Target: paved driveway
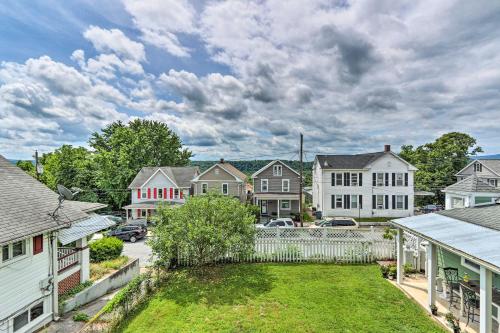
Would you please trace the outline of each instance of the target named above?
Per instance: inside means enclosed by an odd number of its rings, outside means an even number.
[[[124,244],[123,254],[131,258],[138,258],[140,267],[143,268],[151,264],[151,256],[152,252],[150,247],[146,243],[146,239],[142,239],[134,243],[129,242],[125,241]]]

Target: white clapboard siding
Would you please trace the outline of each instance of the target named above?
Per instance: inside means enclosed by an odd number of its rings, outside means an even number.
[[[228,253],[219,261],[224,262],[300,262],[304,261],[313,262],[368,263],[378,260],[395,259],[395,241],[384,239],[382,231],[356,229],[352,230],[329,228],[262,228],[256,232],[254,253],[246,258],[239,258]],[[190,265],[192,261],[179,253],[179,262],[184,265]]]

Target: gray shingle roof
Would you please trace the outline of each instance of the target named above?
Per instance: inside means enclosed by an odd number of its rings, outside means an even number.
[[[467,208],[459,208],[440,211],[436,213],[438,214],[459,220],[470,223],[478,225],[499,231],[500,231],[500,204],[491,204],[493,205],[471,207]]]
[[[64,202],[62,207],[59,212],[59,216],[57,220],[53,219],[49,214],[53,212],[58,204],[58,195],[43,184],[27,174],[0,155],[0,241],[0,245],[12,241],[51,230],[55,230],[64,226],[68,223],[81,220],[89,216],[70,201]]]
[[[191,187],[191,180],[196,177],[199,172],[199,167],[171,167],[167,166],[165,167],[143,167],[138,173],[129,186],[128,189],[141,187],[159,168],[173,181],[180,187]]]
[[[474,174],[460,181],[445,188],[443,192],[479,192],[496,193],[500,193],[500,188],[498,188],[489,184],[484,180],[478,177],[478,176]]]
[[[317,158],[321,168],[334,169],[362,169],[380,157],[384,155],[384,152],[377,152],[373,153],[369,153],[352,155],[317,155],[316,158]]]
[[[500,159],[479,159],[480,162],[485,166],[494,172],[498,175],[500,175]]]

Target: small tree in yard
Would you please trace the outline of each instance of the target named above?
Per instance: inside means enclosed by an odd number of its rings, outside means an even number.
[[[153,253],[157,260],[157,265],[163,267],[175,265],[178,254],[189,260],[194,266],[201,266],[215,261],[228,253],[233,257],[243,257],[252,253],[254,248],[255,218],[250,209],[236,199],[212,193],[190,198],[183,206],[177,207],[162,206],[155,218],[157,225],[155,229],[155,234],[150,241]]]

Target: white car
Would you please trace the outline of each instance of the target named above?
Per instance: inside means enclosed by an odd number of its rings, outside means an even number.
[[[296,226],[291,218],[276,218],[278,219],[273,219],[267,223],[265,224],[259,224],[255,226],[258,228],[277,228],[275,227],[281,228],[283,227],[292,228]]]

